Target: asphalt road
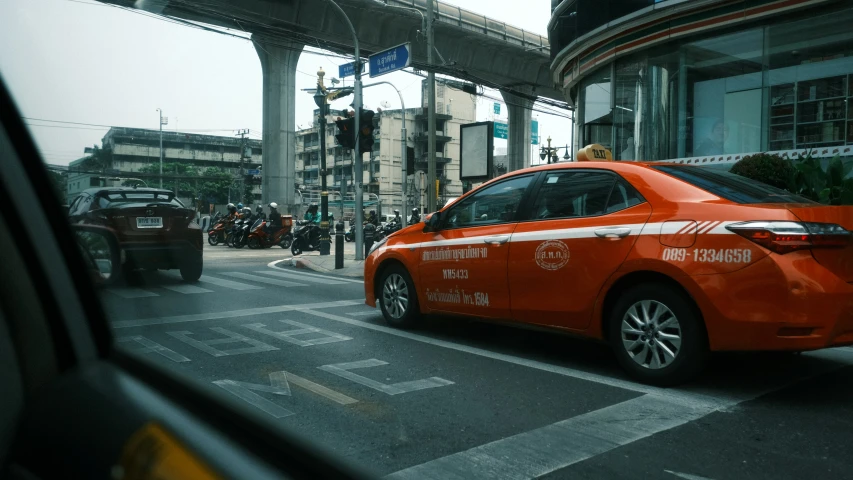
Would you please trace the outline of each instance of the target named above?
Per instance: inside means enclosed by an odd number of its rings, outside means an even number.
[[[331,453],[380,476],[391,478],[615,478],[710,479],[853,478],[853,459],[848,452],[853,436],[853,349],[846,348],[799,355],[751,354],[714,355],[711,368],[699,380],[678,389],[657,389],[628,381],[605,346],[557,335],[450,318],[428,318],[418,330],[404,331],[386,327],[379,312],[364,305],[363,284],[357,280],[296,270],[274,262],[290,256],[279,248],[260,251],[206,248],[204,277],[196,284],[184,284],[176,272],[144,273],[134,284],[105,289],[102,296],[120,344],[263,413],[273,423],[317,443]]]

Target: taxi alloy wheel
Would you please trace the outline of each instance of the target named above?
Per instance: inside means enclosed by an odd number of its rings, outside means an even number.
[[[709,352],[707,335],[700,311],[691,299],[671,285],[660,283],[648,283],[632,287],[623,292],[611,312],[609,320],[610,343],[620,364],[632,377],[641,382],[661,386],[669,386],[685,382],[699,373],[707,363]]]
[[[681,350],[682,338],[680,325],[676,316],[667,306],[660,302],[652,300],[642,300],[629,307],[622,320],[621,329],[621,338],[623,346],[634,362],[644,368],[655,369],[665,368],[674,362]]]
[[[394,265],[384,271],[380,281],[381,287],[379,301],[381,309],[386,320],[389,324],[400,327],[410,327],[416,322],[419,311],[416,292],[411,278],[402,266]]]

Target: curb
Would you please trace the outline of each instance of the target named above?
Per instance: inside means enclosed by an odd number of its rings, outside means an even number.
[[[330,270],[315,264],[306,258],[294,257],[290,259],[291,266],[298,268],[307,269],[323,273],[339,275],[347,277],[359,278],[363,278],[363,272],[359,274],[350,274],[334,269]],[[345,268],[341,270],[346,270],[346,266]]]

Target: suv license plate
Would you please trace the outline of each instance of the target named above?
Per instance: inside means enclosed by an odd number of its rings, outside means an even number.
[[[162,217],[137,217],[137,228],[162,228],[163,226]]]

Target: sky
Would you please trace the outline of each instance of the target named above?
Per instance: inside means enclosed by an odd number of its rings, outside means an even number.
[[[0,5],[0,72],[30,129],[46,163],[64,165],[82,156],[84,148],[99,144],[109,125],[157,129],[160,107],[169,122],[163,129],[219,135],[234,135],[238,129],[250,129],[252,138],[262,138],[262,74],[259,60],[251,42],[174,23],[142,13],[125,10],[86,0],[1,0]],[[550,0],[525,0],[525,8],[518,8],[518,0],[445,0],[450,3],[544,36],[550,15]],[[315,105],[311,95],[300,90],[315,87],[317,70],[321,67],[327,72],[326,79],[337,75],[337,66],[346,60],[303,51],[297,64],[296,121],[302,127],[310,126]],[[533,112],[540,125],[540,138],[552,137],[555,145],[570,144],[570,119]],[[403,71],[381,76],[401,90],[408,108],[421,104],[420,77]],[[389,86],[378,86],[364,90],[364,106],[374,109],[387,100],[393,109],[399,108],[399,98]],[[491,120],[494,100],[481,98],[477,108],[478,121]],[[346,108],[352,97],[332,103],[332,108]],[[485,89],[488,96],[500,98],[499,92]],[[496,139],[495,147],[506,147],[506,140]],[[506,104],[502,104],[500,118],[506,119]]]

